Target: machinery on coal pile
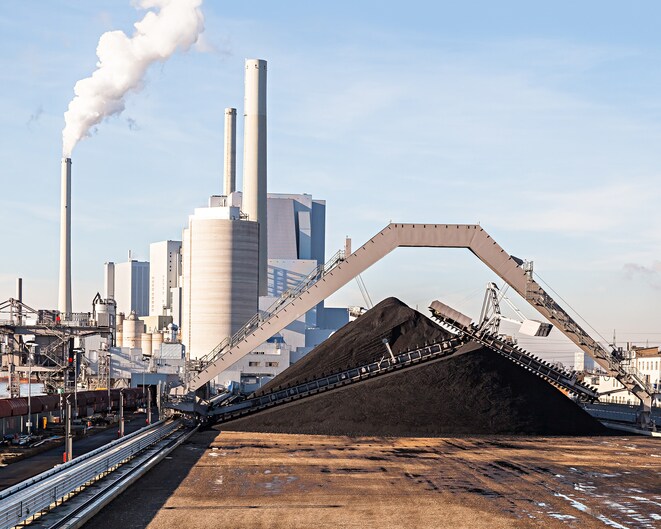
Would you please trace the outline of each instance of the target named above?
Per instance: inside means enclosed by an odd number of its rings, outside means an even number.
[[[294,289],[289,291],[269,310],[257,315],[249,321],[233,336],[226,339],[207,355],[198,361],[196,370],[189,372],[184,386],[173,389],[172,396],[189,401],[191,409],[199,413],[206,413],[207,406],[205,388],[219,373],[247,354],[370,267],[398,247],[464,248],[469,250],[560,331],[640,400],[641,405],[638,415],[638,423],[641,428],[651,427],[650,414],[655,391],[635,369],[622,363],[615,349],[610,350],[593,339],[534,279],[532,265],[510,255],[497,244],[480,225],[425,224],[392,224],[387,226],[349,256],[340,251],[327,263],[318,267]],[[461,332],[479,336],[477,329],[471,329],[470,320],[457,327]]]

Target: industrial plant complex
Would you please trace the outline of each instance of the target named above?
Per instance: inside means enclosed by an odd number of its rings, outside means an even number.
[[[661,352],[658,347],[620,346],[602,341],[535,273],[533,262],[514,256],[489,235],[488,225],[438,223],[430,224],[390,222],[357,248],[348,236],[337,251],[330,251],[325,228],[333,222],[333,205],[301,188],[270,194],[267,163],[267,60],[245,59],[243,109],[229,105],[217,121],[225,124],[223,169],[205,204],[190,204],[188,218],[179,219],[181,230],[143,244],[150,260],[138,260],[131,250],[123,263],[98,255],[99,287],[86,312],[73,311],[72,247],[72,182],[77,178],[73,146],[87,131],[75,120],[76,100],[70,105],[60,170],[59,294],[56,307],[30,307],[19,277],[15,293],[0,303],[0,421],[3,445],[0,473],[0,529],[33,523],[42,527],[123,526],[129,515],[134,526],[207,526],[198,513],[211,511],[227,527],[311,527],[327,514],[335,527],[362,527],[359,517],[385,520],[385,527],[438,527],[441,500],[493,515],[498,528],[501,514],[536,527],[585,520],[617,528],[658,527],[659,484],[648,474],[659,455],[657,436],[661,436]],[[373,303],[360,275],[398,248],[464,249],[492,272],[499,282],[486,285],[481,314],[470,316],[431,296],[424,310],[414,310],[393,296]],[[359,284],[365,306],[331,307],[326,299],[354,280]],[[202,30],[199,0],[190,0],[190,32],[178,36],[180,49],[190,47]],[[569,344],[574,361],[561,364],[545,354],[550,333]],[[581,464],[597,465],[622,455],[635,470],[576,471]],[[29,467],[30,458],[52,447],[58,454],[58,466]],[[266,509],[290,509],[294,525],[281,525]],[[456,526],[486,527],[482,519],[461,526],[466,515],[452,510],[446,514]],[[595,454],[582,455],[580,438],[595,438]],[[178,47],[162,52],[143,46],[150,61],[161,60]],[[513,293],[540,319],[529,318],[506,294]],[[109,431],[107,443],[83,448],[83,439],[99,438]],[[242,155],[242,189],[237,188],[237,156]],[[342,510],[359,514],[351,524],[342,522]],[[616,493],[611,491],[612,475],[624,481]],[[237,139],[237,122],[243,111],[243,139]],[[560,457],[550,453],[555,443],[566,448]],[[612,494],[621,494],[621,509],[613,507]],[[592,495],[587,508],[578,495]]]
[[[35,310],[23,303],[22,284],[18,279],[17,294],[2,305],[3,377],[8,398],[25,398],[22,385],[39,395],[55,392],[130,387],[148,388],[155,397],[175,396],[174,408],[185,412],[187,396],[196,392],[204,398],[248,396],[274,379],[368,308],[326,308],[324,300],[347,282],[360,279],[360,273],[398,246],[468,248],[552,323],[547,325],[526,318],[494,283],[487,288],[482,313],[476,323],[448,308],[449,313],[439,313],[445,323],[462,322],[456,332],[473,325],[516,346],[517,338],[501,333],[500,320],[514,321],[521,327],[516,336],[548,336],[554,326],[577,345],[575,366],[551,365],[537,371],[554,370],[556,381],[562,377],[594,387],[587,400],[644,405],[637,419],[642,426],[653,424],[649,408],[658,402],[661,360],[657,349],[603,350],[532,278],[532,264],[487,249],[488,236],[480,227],[468,225],[391,225],[353,253],[348,238],[344,249],[329,258],[326,254],[326,202],[306,194],[273,194],[267,192],[266,92],[267,61],[255,59],[245,61],[244,135],[243,142],[243,190],[236,189],[237,108],[224,110],[224,173],[218,178],[224,193],[210,195],[206,206],[194,209],[173,239],[149,243],[149,261],[137,261],[129,251],[127,262],[106,262],[103,266],[103,281],[88,313],[72,312],[71,241],[71,198],[72,158],[61,159],[61,220],[59,297],[57,309]],[[24,432],[26,423],[39,424],[40,413],[30,409],[27,417],[3,417],[3,433]],[[500,308],[507,301],[521,319],[505,318]],[[227,414],[227,407],[211,404],[208,415]],[[577,387],[572,383],[561,385],[571,392]],[[397,361],[388,345],[391,361]],[[366,305],[372,303],[366,291]]]

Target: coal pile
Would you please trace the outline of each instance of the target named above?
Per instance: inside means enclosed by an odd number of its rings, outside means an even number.
[[[393,353],[397,354],[448,339],[452,335],[431,320],[418,312],[411,309],[398,299],[392,297],[384,300],[359,318],[336,331],[332,336],[276,378],[262,387],[255,395],[261,395],[269,392],[305,382],[322,376],[379,360],[388,354],[383,338],[387,339]]]
[[[222,424],[219,428],[227,430],[285,433],[364,436],[437,436],[483,434],[566,435],[592,435],[604,433],[604,427],[550,384],[494,352],[473,343],[466,345],[456,357],[378,378]],[[288,369],[261,390],[261,394],[380,359],[387,353],[381,339],[387,338],[395,354],[413,348],[445,339],[448,333],[426,317],[394,298],[388,298],[359,318],[341,329],[296,364]]]

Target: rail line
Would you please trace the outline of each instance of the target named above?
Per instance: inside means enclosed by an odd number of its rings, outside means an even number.
[[[94,451],[74,459],[0,492],[0,529],[5,529],[28,524],[32,527],[79,527],[120,492],[162,458],[168,452],[187,437],[189,433],[181,420],[169,420],[158,422],[128,435]]]

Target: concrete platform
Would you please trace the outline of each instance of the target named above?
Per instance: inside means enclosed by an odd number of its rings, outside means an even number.
[[[611,527],[646,528],[661,526],[661,446],[657,439],[632,437],[552,438],[529,437],[411,438],[364,438],[206,431],[198,433],[86,525],[91,528],[119,527],[180,528],[372,528],[546,528],[579,527],[583,529]]]

